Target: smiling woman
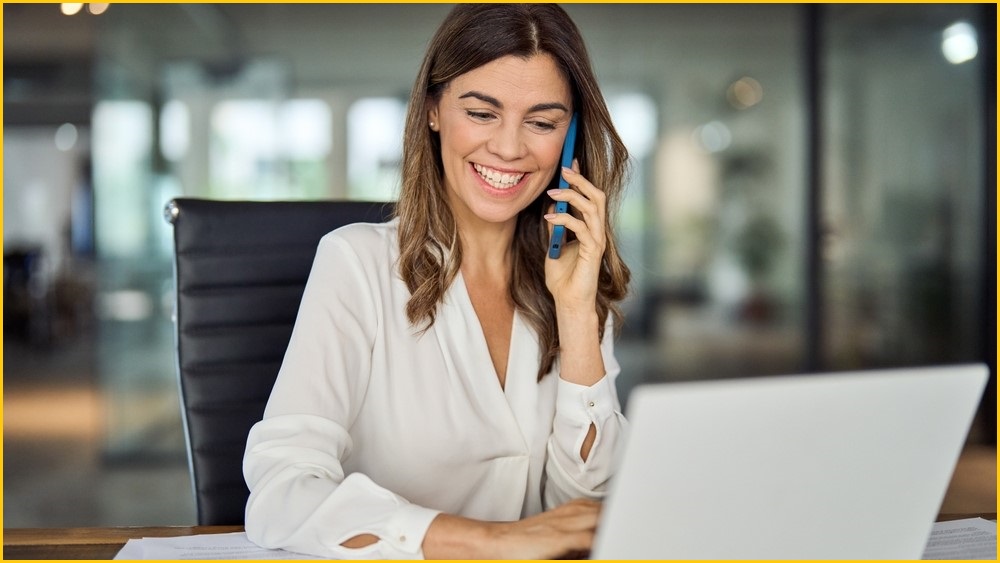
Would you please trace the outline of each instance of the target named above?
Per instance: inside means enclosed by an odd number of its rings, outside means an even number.
[[[452,12],[434,36],[413,88],[404,138],[403,179],[399,207],[401,240],[401,274],[412,294],[406,311],[411,323],[434,322],[434,310],[458,272],[464,250],[450,205],[445,199],[442,139],[434,129],[429,111],[438,105],[445,90],[463,75],[483,69],[500,60],[527,60],[535,56],[550,57],[570,91],[570,108],[580,114],[581,124],[576,154],[579,170],[601,192],[606,204],[602,233],[608,239],[601,262],[600,291],[596,296],[598,317],[610,315],[620,324],[621,318],[617,303],[624,298],[630,273],[621,259],[612,226],[622,194],[628,154],[615,129],[592,68],[585,43],[575,24],[561,8],[549,5],[521,6],[498,5],[493,7],[459,8]],[[516,283],[509,284],[508,293],[529,326],[538,334],[542,355],[538,373],[539,378],[551,369],[559,347],[554,307],[536,258],[545,252],[549,229],[544,216],[553,200],[541,196],[520,213],[510,249]],[[567,103],[563,100],[538,100],[530,104]],[[483,100],[483,105],[495,111],[498,104]],[[553,177],[550,187],[556,188],[557,178]]]
[[[552,558],[587,554],[625,423],[614,383],[620,371],[612,343],[629,277],[614,240],[613,220],[628,154],[612,125],[577,28],[561,8],[551,5],[460,5],[450,12],[432,41],[412,90],[404,134],[401,191],[395,219],[383,225],[351,225],[328,234],[320,244],[289,347],[262,420],[250,432],[243,468],[251,492],[246,511],[247,536],[263,546],[343,558]],[[558,167],[572,114],[580,117],[579,149],[572,169]],[[559,259],[547,258],[547,240],[557,224],[574,235]],[[552,213],[555,201],[567,203],[572,213]],[[571,189],[555,189],[561,176]]]
[[[510,238],[516,225],[512,219],[542,193],[556,174],[559,156],[570,118],[571,95],[569,87],[552,56],[541,54],[525,59],[508,55],[458,77],[444,91],[428,112],[430,127],[440,135],[441,155],[448,200],[461,232],[506,231]],[[499,232],[482,233],[493,238]]]
[[[446,196],[465,249],[505,249],[510,245],[495,246],[497,241],[513,241],[518,214],[538,198],[555,176],[571,115],[571,90],[554,57],[543,53],[524,58],[509,55],[486,64],[454,79],[431,105],[428,114],[430,129],[439,134]],[[488,263],[476,264],[467,261],[463,268],[470,291],[483,287],[483,294],[472,294],[473,304],[480,319],[500,385],[505,382],[510,328],[515,310],[511,302],[489,303],[489,295],[506,295],[509,284],[508,266],[503,259],[491,257]],[[476,283],[476,275],[480,275],[481,283]]]

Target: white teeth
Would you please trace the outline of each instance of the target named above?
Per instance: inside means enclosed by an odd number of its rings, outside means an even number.
[[[508,189],[517,184],[523,178],[524,174],[515,174],[505,173],[485,167],[479,164],[474,164],[474,168],[487,183],[498,189]]]

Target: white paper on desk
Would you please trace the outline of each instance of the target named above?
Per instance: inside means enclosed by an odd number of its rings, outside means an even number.
[[[322,559],[316,557],[283,550],[273,550],[262,548],[249,541],[245,532],[217,534],[204,534],[188,536],[130,539],[116,555],[115,560],[182,560],[195,559],[206,560],[293,559]]]
[[[954,559],[971,560],[975,559],[996,560],[997,552],[996,522],[979,518],[972,518],[959,520],[935,523],[923,555],[922,560]]]

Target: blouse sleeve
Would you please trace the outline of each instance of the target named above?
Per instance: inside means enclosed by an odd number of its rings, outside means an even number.
[[[371,349],[378,326],[380,301],[357,253],[348,241],[334,233],[322,239],[304,293],[291,339],[262,420],[251,429],[244,458],[244,474],[250,491],[245,520],[247,537],[261,546],[335,558],[422,559],[421,543],[437,511],[412,504],[357,472],[346,476],[341,462],[353,447],[348,431],[366,387],[371,367]],[[344,548],[341,543],[360,534],[373,534],[380,541],[361,549]]]
[[[602,499],[606,494],[608,481],[614,470],[617,445],[627,429],[627,421],[622,413],[615,386],[620,367],[614,355],[613,344],[613,327],[609,317],[601,345],[606,375],[592,386],[583,386],[559,379],[557,385],[556,403],[552,434],[547,445],[546,476],[543,499],[546,510],[575,498]],[[586,461],[581,458],[580,450],[592,424],[596,427],[596,437]]]

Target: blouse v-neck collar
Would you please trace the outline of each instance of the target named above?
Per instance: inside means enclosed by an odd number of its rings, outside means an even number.
[[[461,380],[475,391],[472,398],[499,423],[517,429],[523,438],[533,434],[536,424],[537,375],[539,351],[538,342],[532,330],[524,324],[516,308],[514,312],[505,386],[501,387],[494,368],[481,324],[473,306],[463,277],[460,270],[445,296],[434,325],[436,334],[444,356]]]

